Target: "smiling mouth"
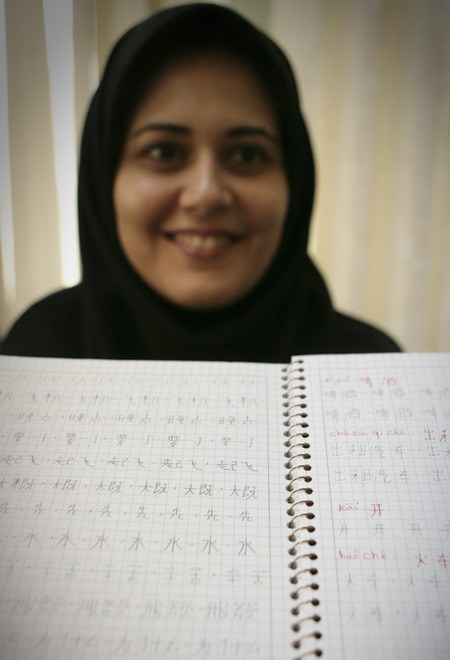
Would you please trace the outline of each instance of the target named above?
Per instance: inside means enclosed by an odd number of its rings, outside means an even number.
[[[225,252],[229,246],[237,242],[240,237],[231,233],[213,232],[179,231],[181,232],[170,232],[164,235],[178,246],[185,252],[191,256],[205,258],[218,256]]]
[[[213,248],[222,245],[226,245],[235,241],[237,239],[230,235],[222,234],[203,234],[183,232],[169,235],[176,243],[197,248]]]

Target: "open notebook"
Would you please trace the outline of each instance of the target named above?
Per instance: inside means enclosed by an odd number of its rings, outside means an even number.
[[[290,365],[227,363],[97,361],[0,357],[0,657],[4,660],[98,659],[285,659],[322,657],[340,660],[449,660],[450,648],[450,354],[389,354],[295,357]]]

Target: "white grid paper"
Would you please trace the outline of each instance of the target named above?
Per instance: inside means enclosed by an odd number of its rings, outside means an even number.
[[[368,660],[421,659],[428,656],[445,660],[450,656],[450,355],[399,355],[305,357],[304,361],[307,383],[315,507],[317,518],[318,561],[323,638],[320,643],[326,657],[349,660],[363,657]]]
[[[6,660],[65,658],[272,658],[289,657],[289,613],[283,606],[289,591],[286,544],[281,537],[283,513],[286,509],[283,476],[283,429],[280,408],[281,367],[273,365],[110,362],[3,358],[0,488],[0,656]]]
[[[0,656],[6,660],[69,658],[258,658],[290,659],[318,647],[332,660],[422,658],[427,654],[438,660],[449,658],[450,494],[450,359],[442,354],[303,357],[306,387],[317,559],[322,639],[306,638],[298,651],[292,651],[288,549],[280,365],[168,362],[114,362],[1,358],[0,393]]]

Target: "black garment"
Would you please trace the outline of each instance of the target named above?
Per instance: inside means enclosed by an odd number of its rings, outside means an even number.
[[[139,24],[122,37],[113,50],[87,116],[82,140],[79,175],[79,226],[83,271],[82,283],[76,287],[53,295],[34,305],[13,327],[2,348],[3,352],[11,354],[71,357],[150,359],[235,360],[284,362],[293,354],[319,353],[397,351],[397,345],[379,330],[334,312],[325,284],[307,254],[307,243],[314,193],[314,164],[307,130],[301,113],[295,80],[290,66],[281,50],[265,35],[236,13],[224,7],[201,3],[168,9]],[[195,46],[208,47],[221,45],[245,59],[267,89],[278,117],[290,193],[289,206],[282,242],[269,269],[254,290],[235,305],[216,311],[192,311],[175,306],[157,294],[138,276],[123,254],[117,237],[112,198],[112,187],[130,116],[144,89],[163,62],[178,49]]]

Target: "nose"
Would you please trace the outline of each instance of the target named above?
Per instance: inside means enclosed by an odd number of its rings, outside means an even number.
[[[226,176],[213,154],[205,153],[198,155],[184,173],[185,178],[179,200],[180,205],[184,210],[202,217],[217,213],[228,208],[232,201],[232,194],[226,182]]]

